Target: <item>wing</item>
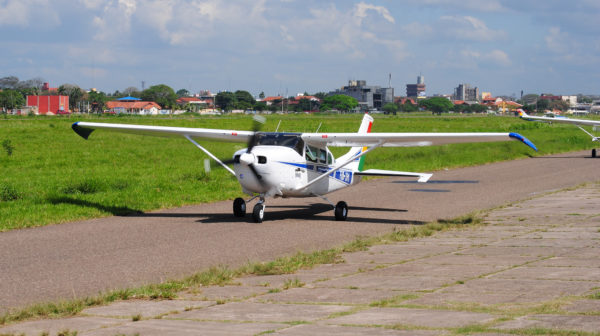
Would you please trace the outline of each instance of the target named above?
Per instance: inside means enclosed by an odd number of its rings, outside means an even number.
[[[522,119],[530,121],[542,121],[552,123],[562,123],[579,125],[598,126],[600,125],[600,121],[596,120],[574,119],[567,118],[561,117],[556,118],[554,117],[543,117],[531,116],[526,114],[521,116]]]
[[[97,129],[101,129],[125,133],[165,137],[183,137],[188,136],[192,138],[200,138],[231,142],[248,142],[255,132],[247,131],[226,130],[214,129],[193,128],[179,127],[153,126],[142,125],[122,124],[99,123],[89,122],[76,122],[72,125],[72,129],[83,138],[87,139],[92,132]]]
[[[537,149],[533,143],[521,135],[516,133],[304,133],[301,138],[306,142],[312,145],[319,146],[357,147],[364,146],[381,145],[387,147],[409,147],[439,145],[455,143],[488,142],[515,140],[519,140],[527,145],[537,151]]]

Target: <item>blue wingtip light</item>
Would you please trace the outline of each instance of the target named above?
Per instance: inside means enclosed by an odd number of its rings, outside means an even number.
[[[524,143],[536,151],[538,151],[537,147],[529,140],[523,136],[517,133],[511,133],[513,132],[509,133],[509,137],[516,139]]]

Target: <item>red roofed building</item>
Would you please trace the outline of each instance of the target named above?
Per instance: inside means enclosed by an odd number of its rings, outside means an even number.
[[[27,95],[26,106],[37,108],[37,114],[47,115],[63,114],[69,114],[69,96],[55,95],[47,95],[43,96],[33,95]]]
[[[154,102],[142,101],[110,101],[106,103],[106,105],[110,112],[116,113],[135,114],[158,114],[161,108],[158,104]]]
[[[265,98],[261,100],[267,104],[265,105],[272,105],[274,101],[280,100],[279,101],[283,100],[283,97],[281,96],[270,96]]]

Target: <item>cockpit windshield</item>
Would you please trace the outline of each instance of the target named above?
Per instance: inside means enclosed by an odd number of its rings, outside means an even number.
[[[298,152],[301,156],[304,145],[304,141],[301,140],[300,133],[256,133],[256,145],[269,146],[283,146],[291,148]]]

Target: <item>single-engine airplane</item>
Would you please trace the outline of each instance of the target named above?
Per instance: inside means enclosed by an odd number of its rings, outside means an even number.
[[[368,114],[364,114],[358,133],[306,133],[260,132],[255,118],[255,130],[251,131],[117,124],[86,122],[75,122],[71,128],[86,140],[94,130],[99,129],[146,135],[169,137],[183,137],[192,143],[236,177],[240,184],[243,192],[252,197],[247,201],[241,198],[236,198],[233,203],[233,214],[238,217],[244,217],[246,213],[246,203],[258,198],[259,200],[252,210],[253,221],[260,223],[264,220],[265,200],[269,197],[319,197],[332,205],[336,220],[347,220],[348,206],[344,201],[340,201],[335,205],[323,195],[359,183],[362,176],[402,176],[418,178],[418,182],[426,182],[433,174],[373,169],[363,170],[364,156],[376,148],[388,146],[403,147],[424,146],[454,143],[502,141],[514,139],[522,142],[537,151],[536,146],[524,137],[516,133],[370,133],[374,119]],[[235,152],[232,160],[223,162],[193,139],[206,139],[233,142],[247,142],[247,148]],[[336,160],[327,146],[352,147],[346,154]],[[233,163],[233,170],[226,164]]]
[[[591,137],[593,142],[595,141],[598,142],[600,141],[600,137],[595,136],[583,128],[582,125],[587,126],[594,126],[592,127],[600,126],[600,120],[573,119],[564,117],[545,117],[531,116],[527,114],[524,110],[520,109],[518,111],[521,118],[528,121],[538,121],[550,123],[560,123],[573,124],[577,126],[578,128]],[[591,156],[595,158],[597,155],[597,151],[594,147],[591,152]]]

